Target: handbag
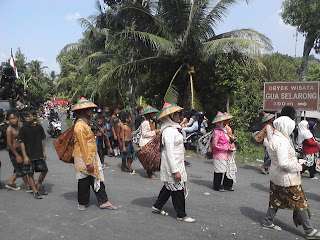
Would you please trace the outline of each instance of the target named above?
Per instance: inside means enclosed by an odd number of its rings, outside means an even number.
[[[160,171],[161,157],[161,149],[162,145],[161,142],[162,136],[162,132],[168,127],[166,127],[157,135],[150,140],[146,145],[141,148],[137,155],[139,160],[146,171]]]

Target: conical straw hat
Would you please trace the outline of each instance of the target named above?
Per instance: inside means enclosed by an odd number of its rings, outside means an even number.
[[[218,111],[217,115],[215,117],[212,122],[213,124],[223,121],[231,119],[233,116],[227,113],[228,114],[223,113],[219,111]]]
[[[160,111],[155,108],[149,105],[148,105],[145,110],[140,114],[143,115],[151,113],[156,113]]]
[[[160,119],[172,113],[177,112],[182,110],[184,109],[180,107],[175,104],[171,104],[166,102],[167,103],[164,103],[163,107],[159,113],[157,114],[157,118]]]
[[[97,108],[97,104],[96,106],[91,100],[87,100],[87,99],[83,97],[72,107],[72,111],[75,111],[83,109],[93,108]]]
[[[263,117],[262,118],[261,124],[262,123],[263,123],[268,121],[275,117],[275,115],[270,113],[265,113]]]

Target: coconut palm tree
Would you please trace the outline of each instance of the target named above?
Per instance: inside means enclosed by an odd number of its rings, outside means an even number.
[[[118,9],[119,16],[123,19],[123,22],[130,23],[134,22],[134,28],[126,28],[120,33],[123,39],[137,42],[132,47],[139,46],[140,50],[133,50],[136,54],[134,59],[118,65],[109,71],[102,77],[100,82],[102,85],[110,79],[116,76],[120,76],[129,75],[135,73],[145,72],[146,70],[153,71],[157,68],[165,66],[164,72],[171,72],[171,77],[166,79],[165,84],[167,88],[164,100],[169,102],[176,103],[181,97],[178,90],[175,86],[175,82],[184,82],[183,86],[187,90],[184,96],[184,106],[188,108],[196,109],[200,108],[199,104],[196,99],[195,91],[196,85],[202,81],[194,76],[199,72],[204,71],[213,71],[214,62],[217,56],[230,56],[236,59],[243,64],[248,64],[261,65],[258,57],[262,52],[272,50],[271,42],[267,37],[251,29],[238,29],[223,33],[217,33],[215,29],[227,14],[230,8],[240,0],[222,0],[218,1],[206,0],[160,0],[158,1],[149,1],[148,7],[129,1],[123,3]],[[142,45],[146,50],[140,55]]]

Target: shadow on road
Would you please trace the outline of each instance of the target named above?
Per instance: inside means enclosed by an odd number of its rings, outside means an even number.
[[[309,199],[310,199],[320,202],[320,196],[316,194],[308,192],[306,193],[305,194],[308,200]]]
[[[260,224],[266,213],[267,212],[262,212],[257,210],[253,208],[247,207],[240,207],[240,210],[241,214]],[[295,228],[291,227],[288,225],[280,221],[276,220],[275,219],[275,224],[280,226],[283,230],[297,235],[297,236],[304,237],[304,236],[300,231]],[[287,220],[290,221],[294,221],[291,219]],[[279,214],[281,214],[281,212],[276,213]],[[266,209],[267,211],[267,208]],[[293,225],[293,222],[292,223]]]
[[[134,205],[150,208],[151,210],[152,204],[154,204],[156,202],[157,198],[157,196],[153,196],[155,197],[147,197],[134,199],[131,203]]]
[[[210,189],[212,189],[213,185],[213,181],[211,180],[189,180],[189,182],[199,185],[207,187]]]
[[[241,165],[239,168],[251,170],[253,170],[257,172],[259,172],[259,168],[255,166],[247,165]]]
[[[269,192],[269,188],[266,187],[261,184],[253,183],[251,183],[251,185],[252,187],[265,192]]]

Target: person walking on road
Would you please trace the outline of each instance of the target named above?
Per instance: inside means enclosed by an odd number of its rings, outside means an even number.
[[[140,115],[145,117],[145,119],[141,124],[141,135],[139,143],[139,147],[141,148],[144,146],[158,134],[160,133],[160,130],[156,128],[154,123],[153,120],[156,116],[156,113],[159,112],[157,109],[152,107],[153,106],[148,105],[145,110]],[[147,170],[148,177],[154,180],[158,179],[157,178],[153,172]]]
[[[235,154],[236,150],[234,142],[234,138],[230,137],[230,133],[228,131],[226,127],[233,116],[229,114],[225,114],[219,111],[216,116],[211,123],[216,124],[216,127],[212,135],[213,160],[214,170],[213,186],[214,190],[221,192],[225,192],[225,188],[230,191],[234,191],[233,184],[236,179],[236,174],[237,168],[235,162]]]
[[[315,141],[313,135],[309,129],[308,121],[304,120],[298,124],[298,133],[297,142],[296,142],[298,146],[302,146],[303,157],[306,161],[303,166],[302,172],[303,171],[308,170],[310,174],[310,179],[315,180],[319,179],[315,176],[316,170],[316,168],[319,164],[319,143]]]
[[[264,162],[260,167],[261,172],[265,174],[268,174],[268,170],[271,164],[271,160],[266,149],[267,145],[268,146],[272,136],[273,136],[274,129],[272,124],[273,118],[274,120],[275,115],[270,113],[265,113],[263,117],[262,118],[262,128],[266,128],[266,133],[263,141],[264,153]]]
[[[263,229],[282,230],[281,227],[274,224],[274,219],[279,208],[280,209],[288,209],[293,210],[293,220],[296,226],[302,225],[306,234],[306,239],[320,239],[320,231],[313,228],[309,219],[311,217],[310,208],[302,187],[301,184],[301,176],[300,172],[302,169],[302,164],[306,161],[301,159],[298,161],[295,155],[295,151],[290,141],[290,135],[295,127],[295,122],[287,116],[282,116],[275,120],[273,124],[275,129],[274,135],[270,141],[267,150],[271,159],[271,165],[269,173],[270,177],[270,190],[269,207],[261,225]]]
[[[94,134],[90,127],[91,123],[91,119],[93,116],[93,109],[98,107],[93,102],[82,97],[79,101],[72,109],[73,112],[76,112],[79,118],[75,124],[74,130],[75,134],[75,139],[73,152],[74,160],[74,165],[76,173],[76,177],[78,180],[78,210],[83,211],[89,203],[90,195],[90,186],[92,187],[100,205],[100,209],[116,210],[118,208],[112,205],[108,198],[106,191],[105,192],[104,177],[102,167],[97,151],[97,147]]]
[[[169,198],[171,196],[174,208],[177,213],[177,220],[189,223],[193,223],[197,220],[187,216],[185,209],[185,198],[187,195],[186,183],[187,179],[187,174],[185,170],[184,160],[185,156],[185,151],[183,143],[183,137],[179,130],[181,129],[180,122],[180,111],[184,109],[174,104],[165,103],[162,109],[159,113],[158,117],[163,123],[161,128],[162,132],[162,139],[163,149],[161,154],[160,177],[164,184],[159,194],[158,198],[152,207],[152,212],[164,215],[169,215],[162,208]]]

